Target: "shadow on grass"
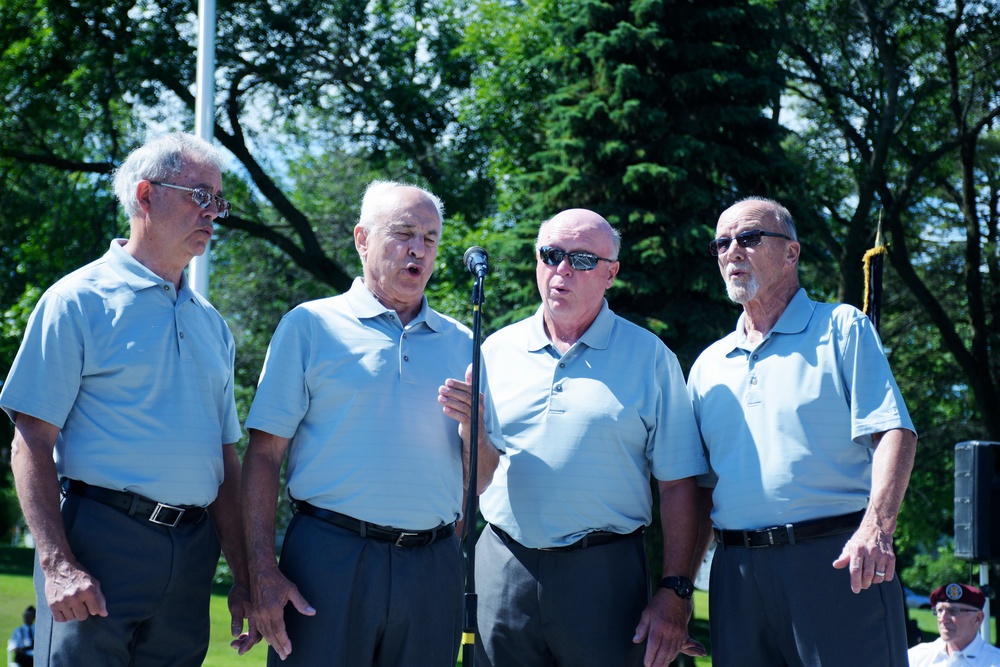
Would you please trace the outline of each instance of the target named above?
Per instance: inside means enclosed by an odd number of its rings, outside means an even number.
[[[0,574],[21,575],[31,576],[33,571],[34,553],[33,549],[18,547],[4,546],[0,548]]]

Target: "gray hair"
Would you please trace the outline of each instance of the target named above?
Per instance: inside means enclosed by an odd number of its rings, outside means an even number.
[[[222,152],[208,142],[194,135],[183,133],[171,133],[154,138],[132,152],[115,171],[113,177],[114,192],[130,219],[139,214],[140,208],[136,193],[136,187],[142,180],[161,181],[169,180],[192,165],[210,165],[218,168],[221,173],[226,168],[226,161]]]
[[[419,191],[428,203],[432,204],[436,210],[440,221],[443,223],[444,217],[444,205],[439,198],[427,190],[418,186],[387,180],[373,180],[366,188],[362,201],[358,224],[366,230],[371,230],[386,218],[395,209],[396,201],[391,195],[392,191],[398,188],[411,187]]]
[[[786,234],[797,242],[797,235],[793,219],[789,211],[782,205],[775,200],[759,196],[749,196],[735,203],[740,204],[747,202],[753,202],[762,204],[771,210],[775,219],[784,229]]]

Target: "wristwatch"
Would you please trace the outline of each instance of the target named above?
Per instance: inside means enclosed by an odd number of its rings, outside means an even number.
[[[662,579],[660,587],[674,590],[679,597],[685,599],[690,599],[694,591],[694,586],[692,581],[686,577],[680,576],[669,576]]]

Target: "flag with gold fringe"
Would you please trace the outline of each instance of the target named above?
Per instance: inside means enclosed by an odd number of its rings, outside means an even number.
[[[864,292],[864,304],[863,309],[878,333],[880,324],[882,293],[882,283],[883,265],[886,249],[882,242],[881,213],[880,216],[874,246],[865,252],[863,259],[863,264],[865,285]]]

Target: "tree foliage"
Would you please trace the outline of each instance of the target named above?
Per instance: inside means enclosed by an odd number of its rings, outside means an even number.
[[[480,58],[477,117],[490,120],[494,171],[500,174],[502,229],[521,238],[519,262],[531,262],[530,244],[539,223],[564,208],[585,207],[601,212],[623,233],[622,270],[610,299],[615,310],[654,329],[689,361],[712,334],[732,325],[733,309],[723,301],[717,269],[704,250],[720,210],[740,193],[779,194],[792,181],[778,146],[782,132],[775,115],[781,88],[780,72],[776,66],[777,36],[768,10],[745,3],[722,0],[694,3],[667,0],[558,2],[537,0],[523,3],[483,2],[483,25],[473,26]]]
[[[974,400],[986,434],[1000,439],[998,332],[996,321],[1000,296],[997,250],[997,163],[993,125],[1000,111],[1000,2],[824,0],[810,3],[804,13],[797,3],[777,2],[790,43],[783,56],[797,115],[808,122],[797,138],[803,145],[797,152],[812,162],[817,179],[810,184],[829,231],[817,239],[838,262],[840,299],[856,304],[861,302],[860,258],[871,243],[880,218],[889,238],[889,257],[897,276],[940,338],[940,351],[951,357]],[[902,337],[889,345],[908,346],[915,330],[899,329]]]

